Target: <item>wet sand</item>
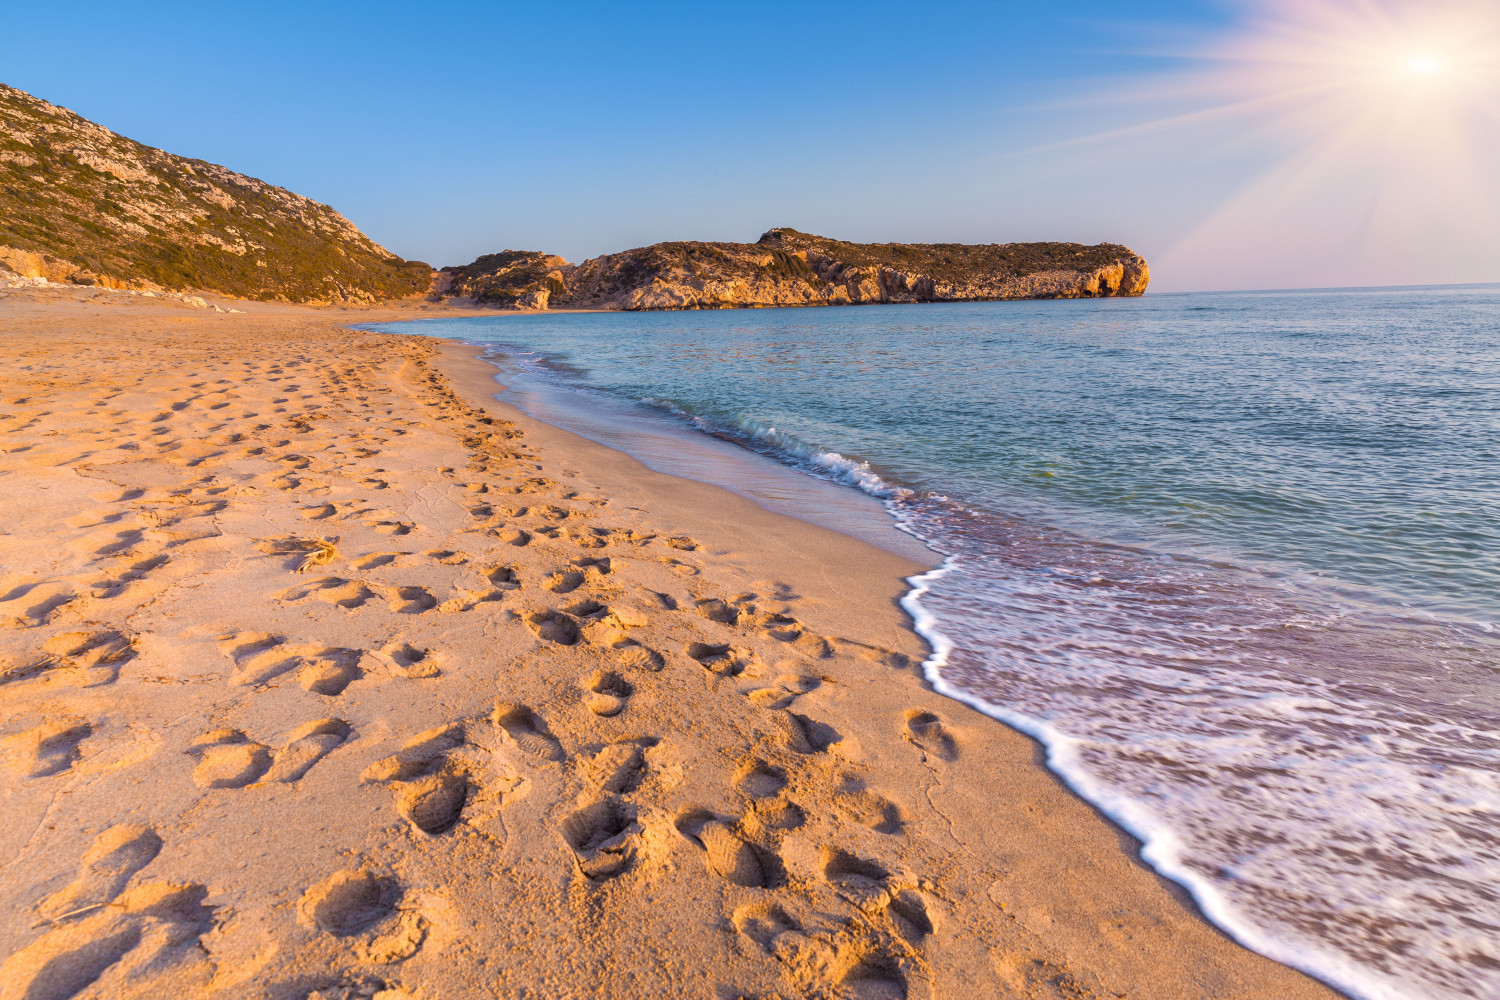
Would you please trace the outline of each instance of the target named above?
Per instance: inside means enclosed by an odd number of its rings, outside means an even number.
[[[522,416],[494,399],[493,369],[462,344],[350,330],[341,323],[394,316],[256,306],[225,315],[113,293],[43,290],[0,293],[0,833],[0,1000],[185,996],[268,998],[660,997],[980,997],[1305,998],[1335,993],[1231,943],[1135,858],[1135,846],[1052,779],[1025,737],[928,689],[919,668],[926,651],[897,602],[919,564],[706,485],[653,473],[627,456]]]

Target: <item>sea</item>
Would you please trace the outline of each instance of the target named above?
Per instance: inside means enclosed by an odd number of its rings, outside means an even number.
[[[1067,786],[1138,838],[1147,864],[1188,889],[1206,917],[1243,944],[1364,1000],[1500,998],[1500,285],[1143,296],[1121,299],[449,318],[385,327],[485,344],[511,399],[529,413],[628,451],[662,470],[723,483],[765,504],[893,547],[919,546],[933,570],[913,577],[904,604],[934,651],[924,668],[936,689],[1035,737]]]

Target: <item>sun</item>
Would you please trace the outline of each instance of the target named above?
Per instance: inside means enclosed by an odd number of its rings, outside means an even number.
[[[1401,68],[1411,76],[1419,78],[1435,78],[1442,74],[1446,66],[1446,62],[1442,57],[1425,53],[1414,53],[1406,56],[1400,63]]]

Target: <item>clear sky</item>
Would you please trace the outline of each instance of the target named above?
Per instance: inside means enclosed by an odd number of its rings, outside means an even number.
[[[1108,241],[1129,244],[1152,260],[1155,290],[1500,281],[1500,0],[1205,0],[952,3],[401,3],[74,3],[7,18],[0,36],[0,79],[153,146],[217,162],[329,203],[398,254],[444,266],[503,248],[545,249],[575,259],[666,239],[751,240],[777,224],[855,241]]]

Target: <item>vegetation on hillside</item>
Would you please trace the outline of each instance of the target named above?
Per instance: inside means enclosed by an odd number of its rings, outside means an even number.
[[[504,307],[516,306],[527,295],[544,290],[550,295],[565,295],[566,287],[557,270],[569,266],[563,258],[534,251],[506,251],[483,255],[468,265],[442,268],[442,274],[446,279],[446,295],[472,298],[476,303]]]
[[[919,273],[949,284],[973,284],[1001,277],[1020,278],[1046,271],[1091,271],[1135,254],[1129,248],[1114,244],[1087,245],[1053,242],[1006,244],[857,244],[799,232],[790,228],[774,228],[763,234],[756,245],[786,254],[814,252],[851,268],[888,267],[899,271]]]
[[[332,208],[217,165],[173,155],[118,135],[67,110],[0,84],[0,246],[50,255],[77,269],[76,280],[168,289],[206,289],[246,298],[300,301],[364,301],[407,296],[427,291],[432,269],[424,263],[404,261],[372,241]]]

